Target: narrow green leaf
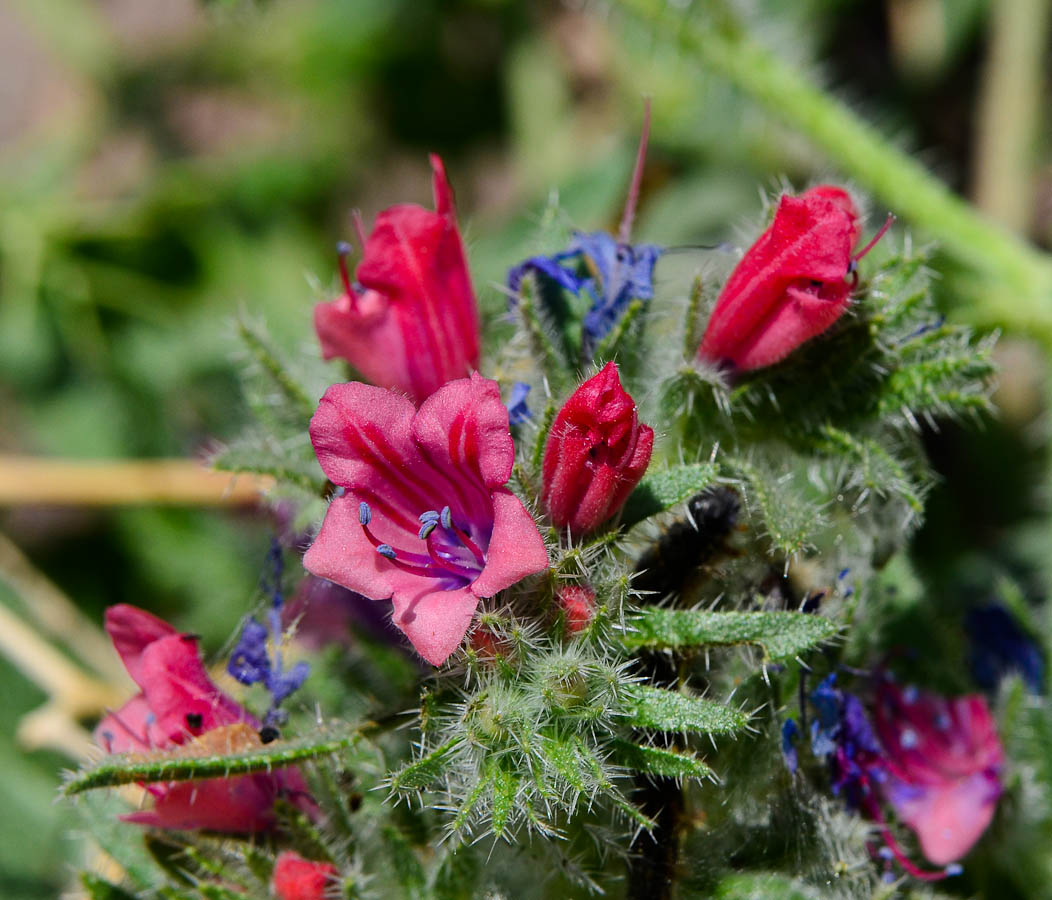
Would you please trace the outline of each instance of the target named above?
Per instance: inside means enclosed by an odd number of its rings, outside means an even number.
[[[818,615],[782,611],[760,612],[716,612],[652,608],[628,620],[623,642],[630,649],[674,649],[717,645],[756,644],[763,649],[765,660],[777,661],[792,658],[832,637],[837,631],[837,626],[829,620]]]
[[[196,756],[160,754],[146,758],[131,756],[111,756],[73,775],[62,790],[67,796],[94,789],[138,782],[144,783],[178,781],[239,775],[283,767],[319,757],[337,753],[353,745],[360,733],[356,728],[319,737],[313,736],[261,745],[237,753]]]
[[[704,779],[715,777],[712,769],[700,759],[692,755],[656,747],[640,745],[629,741],[619,739],[612,743],[612,761],[629,769],[651,775],[657,775],[678,778],[691,778]]]
[[[583,775],[583,769],[575,742],[554,734],[545,734],[542,739],[545,757],[559,775],[577,791],[583,793],[588,792],[589,786]]]
[[[740,711],[715,702],[663,689],[639,685],[631,685],[625,691],[625,709],[629,723],[636,727],[671,732],[701,732],[715,734],[733,733],[746,727],[748,717]]]
[[[494,772],[490,767],[481,777],[466,797],[458,810],[457,814],[450,826],[451,832],[457,832],[463,827],[472,815],[485,793],[491,786]]]
[[[417,791],[426,787],[439,777],[445,769],[449,758],[462,742],[462,738],[456,737],[417,760],[409,764],[391,777],[390,785],[393,790],[401,792]]]
[[[291,374],[288,366],[277,351],[257,328],[242,318],[237,321],[238,334],[254,359],[267,374],[292,408],[296,410],[306,424],[314,414],[317,404]]]
[[[709,463],[696,463],[647,474],[628,498],[621,515],[622,527],[629,528],[641,521],[687,500],[713,483],[718,475],[718,467]]]

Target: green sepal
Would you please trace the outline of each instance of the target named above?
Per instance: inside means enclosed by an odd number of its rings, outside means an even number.
[[[678,466],[662,471],[649,473],[641,480],[624,505],[620,520],[623,528],[630,528],[641,521],[682,503],[714,483],[718,473],[717,465],[709,463],[697,463]]]
[[[392,790],[398,792],[409,792],[421,790],[437,779],[445,770],[449,759],[462,742],[463,738],[457,737],[448,741],[426,755],[404,767],[390,778],[389,785]]]
[[[135,900],[135,895],[112,883],[98,876],[84,871],[80,876],[80,882],[90,900]]]
[[[739,731],[746,727],[749,718],[740,711],[712,701],[663,689],[640,685],[631,685],[625,691],[625,710],[628,723],[635,727],[668,732],[697,732],[715,734],[727,734]]]
[[[765,661],[778,661],[793,658],[833,637],[838,631],[835,623],[818,615],[785,611],[755,612],[720,612],[651,608],[627,620],[622,642],[630,650],[654,650],[694,648],[715,645],[755,644],[763,649]]]
[[[716,775],[705,762],[693,755],[656,747],[637,744],[626,740],[618,739],[611,743],[611,761],[631,770],[649,775],[683,778],[713,779]]]

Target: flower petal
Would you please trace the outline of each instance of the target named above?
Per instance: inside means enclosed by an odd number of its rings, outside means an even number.
[[[175,628],[168,623],[146,611],[127,604],[118,604],[107,608],[105,615],[105,628],[132,679],[142,687],[139,675],[142,654],[146,647],[156,640],[177,633]]]
[[[546,548],[533,518],[516,496],[506,489],[501,488],[494,491],[492,496],[494,523],[488,549],[485,568],[469,588],[476,597],[490,597],[527,576],[545,570],[549,564]]]
[[[963,857],[979,838],[991,822],[1001,790],[997,775],[992,772],[976,772],[968,778],[939,785],[911,786],[891,777],[884,789],[889,801],[895,809],[900,819],[916,833],[925,856],[935,865],[945,865]]]
[[[118,711],[109,713],[99,722],[93,733],[94,740],[109,754],[136,752],[140,753],[156,749],[167,742],[166,735],[157,727],[156,719],[143,695],[139,694],[123,705]]]
[[[122,816],[123,821],[160,828],[179,830],[203,829],[226,833],[253,833],[267,830],[274,824],[273,805],[276,793],[276,783],[272,776],[249,775],[231,778],[218,778],[174,783],[156,799],[153,808]]]
[[[432,665],[441,665],[462,641],[472,621],[479,599],[469,588],[436,591],[423,579],[418,579],[416,584],[395,592],[393,597],[394,611],[393,622],[409,639],[419,654]]]
[[[479,480],[488,488],[504,485],[510,477],[514,463],[514,443],[510,433],[507,409],[502,402],[497,382],[474,373],[471,377],[448,382],[422,404],[412,424],[412,433],[423,454],[436,470],[457,481]]]

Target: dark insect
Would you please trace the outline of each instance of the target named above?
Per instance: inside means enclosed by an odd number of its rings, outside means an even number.
[[[189,713],[184,717],[188,728],[192,731],[196,731],[200,730],[203,724],[203,718],[202,714],[196,713]]]
[[[674,522],[667,530],[638,560],[632,586],[638,590],[651,592],[642,602],[656,602],[669,595],[687,593],[702,569],[716,558],[728,552],[727,539],[737,524],[741,508],[740,500],[736,492],[727,487],[719,486],[707,489],[691,498],[687,503],[688,516],[684,519]]]
[[[264,725],[264,727],[260,729],[259,734],[260,740],[262,744],[267,744],[272,742],[280,736],[279,730],[275,727],[271,725]]]

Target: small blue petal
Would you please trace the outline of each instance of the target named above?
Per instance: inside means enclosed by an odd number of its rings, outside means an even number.
[[[272,696],[273,705],[278,705],[301,686],[310,673],[310,667],[308,663],[302,661],[297,663],[291,670],[278,677],[269,680],[267,686]]]
[[[526,399],[531,389],[531,385],[517,380],[513,385],[510,397],[507,404],[510,425],[518,425],[533,417],[527,405]]]
[[[799,732],[796,722],[792,718],[788,718],[783,724],[781,732],[782,738],[782,752],[787,766],[792,774],[798,770],[798,754],[795,745],[795,740]]]
[[[228,673],[242,684],[249,685],[265,681],[269,675],[271,666],[267,650],[268,633],[266,627],[254,619],[249,619],[243,627],[240,638],[234,649],[227,666]]]

